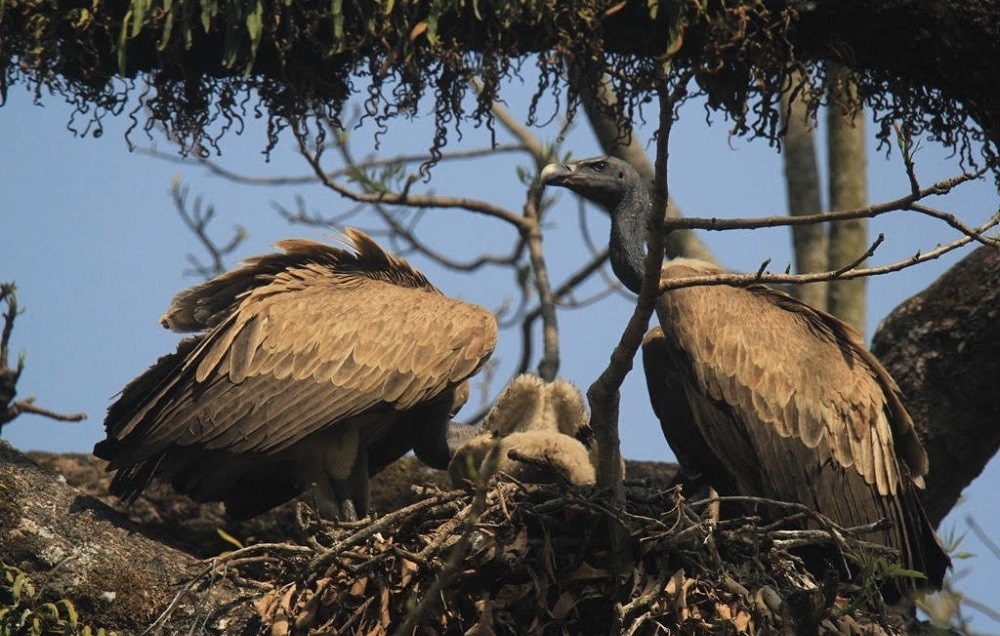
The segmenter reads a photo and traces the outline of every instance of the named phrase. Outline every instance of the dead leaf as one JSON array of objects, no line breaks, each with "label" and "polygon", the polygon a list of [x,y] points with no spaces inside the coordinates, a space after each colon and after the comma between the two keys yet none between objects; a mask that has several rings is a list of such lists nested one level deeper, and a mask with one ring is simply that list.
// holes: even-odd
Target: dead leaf
[{"label": "dead leaf", "polygon": [[584,561],[576,569],[568,578],[569,581],[594,580],[608,578],[610,577],[610,571],[600,568],[596,568]]},{"label": "dead leaf", "polygon": [[715,608],[716,614],[719,619],[726,621],[731,621],[732,615],[731,608],[727,604],[719,602],[715,602]]},{"label": "dead leaf", "polygon": [[740,609],[732,620],[733,623],[738,633],[748,633],[748,629],[752,619],[751,615],[743,609]]},{"label": "dead leaf", "polygon": [[350,588],[350,596],[360,597],[363,596],[367,587],[368,577],[361,577],[356,579],[355,579]]},{"label": "dead leaf", "polygon": [[683,567],[675,572],[667,583],[665,589],[666,594],[672,598],[675,607],[681,607],[684,605],[678,605],[679,597],[683,589],[685,578],[685,573]]},{"label": "dead leaf", "polygon": [[570,592],[566,591],[559,598],[554,605],[549,611],[550,615],[557,620],[561,620],[566,617],[575,604],[574,597]]},{"label": "dead leaf", "polygon": [[628,0],[622,0],[622,1],[610,7],[603,12],[602,17],[606,18],[619,12],[626,6]]},{"label": "dead leaf", "polygon": [[263,623],[270,626],[270,636],[287,636],[290,632],[291,600],[297,588],[293,583],[269,592],[255,602],[254,606]]},{"label": "dead leaf", "polygon": [[387,587],[383,587],[381,591],[380,606],[380,612],[381,626],[387,631],[390,626],[391,628],[391,616],[389,607],[390,605],[390,592]]},{"label": "dead leaf", "polygon": [[522,526],[514,539],[504,547],[504,553],[513,553],[519,561],[528,551],[528,538],[527,529]]},{"label": "dead leaf", "polygon": [[498,607],[505,608],[511,604],[524,598],[530,593],[534,586],[532,582],[521,584],[508,584],[503,586],[494,598],[494,602]]},{"label": "dead leaf", "polygon": [[409,41],[412,42],[422,35],[427,30],[428,26],[427,21],[420,21],[411,31],[409,37]]},{"label": "dead leaf", "polygon": [[476,601],[475,605],[479,613],[479,617],[475,625],[465,632],[465,636],[495,636],[493,622],[492,609],[493,605],[488,597]]},{"label": "dead leaf", "polygon": [[402,558],[400,564],[401,571],[399,587],[407,587],[415,574],[419,571],[419,566],[414,562],[408,559]]}]

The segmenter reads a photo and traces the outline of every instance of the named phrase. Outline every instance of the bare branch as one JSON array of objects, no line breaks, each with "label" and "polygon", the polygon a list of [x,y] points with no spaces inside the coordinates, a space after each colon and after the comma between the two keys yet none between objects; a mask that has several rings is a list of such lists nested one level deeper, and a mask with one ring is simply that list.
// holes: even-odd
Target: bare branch
[{"label": "bare branch", "polygon": [[920,203],[913,203],[908,208],[917,212],[943,221],[956,230],[984,245],[996,248],[1000,246],[1000,240],[990,237],[983,236],[972,228],[970,228],[964,224],[954,215],[924,205]]},{"label": "bare branch", "polygon": [[[540,142],[538,138],[498,101],[494,100],[491,106],[491,110],[497,121],[521,142],[517,149],[523,149],[533,156],[538,171],[552,161],[555,155],[553,148],[546,146]],[[472,84],[477,93],[481,92],[482,84],[473,77]]]},{"label": "bare branch", "polygon": [[[253,176],[233,171],[197,152],[193,152],[186,156],[162,152],[153,148],[137,148],[136,152],[172,163],[184,165],[200,165],[212,174],[240,184],[255,186],[297,186],[321,183],[321,179],[314,174],[294,176],[274,177]],[[442,154],[438,162],[444,162],[489,156],[501,154],[527,151],[531,149],[517,144],[502,144],[494,147],[474,149],[463,151],[450,151]],[[358,163],[355,168],[368,169],[384,167],[397,163],[406,164],[418,164],[426,162],[429,157],[425,154],[404,154],[385,159],[373,158]],[[326,175],[331,179],[346,178],[353,169],[349,167],[327,172]]]},{"label": "bare branch", "polygon": [[610,363],[588,390],[587,395],[591,410],[591,425],[599,448],[598,486],[610,490],[614,502],[621,502],[624,497],[623,476],[618,425],[620,387],[627,373],[631,370],[634,358],[653,312],[665,250],[664,212],[668,196],[667,173],[668,143],[674,117],[674,101],[684,90],[685,78],[678,78],[673,88],[665,78],[660,91],[660,122],[656,146],[656,179],[651,217],[648,221],[650,229],[642,284],[635,309],[612,354]]},{"label": "bare branch", "polygon": [[0,284],[0,303],[6,302],[7,308],[3,313],[4,324],[0,336],[0,429],[5,425],[23,413],[30,413],[60,421],[79,421],[86,418],[86,413],[61,414],[36,405],[34,396],[12,403],[11,402],[17,394],[16,385],[25,366],[25,358],[23,353],[19,356],[16,368],[9,367],[9,342],[16,318],[19,314],[15,282]]},{"label": "bare branch", "polygon": [[29,413],[38,415],[59,421],[81,421],[86,419],[86,413],[80,412],[72,414],[63,414],[35,405],[35,397],[28,397],[13,404],[0,414],[0,425],[4,424],[15,418],[22,413]]},{"label": "bare branch", "polygon": [[209,278],[223,273],[226,269],[224,257],[232,253],[246,240],[248,233],[242,225],[235,226],[233,235],[225,245],[219,245],[208,233],[208,228],[215,215],[214,205],[203,206],[203,201],[200,195],[196,196],[190,210],[188,206],[189,188],[175,179],[171,186],[170,192],[175,208],[183,222],[209,254],[211,265],[203,265],[195,255],[188,253],[187,258],[192,267],[191,272],[204,278]]},{"label": "bare branch", "polygon": [[361,192],[347,188],[329,177],[321,166],[322,148],[311,150],[308,143],[309,135],[303,130],[297,121],[292,127],[301,153],[307,161],[322,184],[332,190],[351,200],[364,203],[395,205],[414,207],[459,208],[505,221],[521,231],[526,229],[527,221],[522,217],[502,207],[481,200],[462,197],[411,194],[405,190],[399,193],[391,192]]},{"label": "bare branch", "polygon": [[539,296],[539,305],[543,326],[543,355],[538,365],[538,376],[549,382],[555,379],[559,366],[559,345],[556,306],[556,299],[552,289],[542,247],[542,236],[539,221],[539,206],[541,198],[541,186],[536,178],[530,188],[524,208],[524,216],[531,222],[530,229],[522,232],[522,237],[527,244],[536,290]]},{"label": "bare branch", "polygon": [[958,185],[982,177],[986,171],[980,170],[973,173],[964,173],[948,179],[940,181],[929,187],[888,202],[871,205],[861,208],[819,214],[796,216],[775,215],[766,217],[721,219],[716,217],[708,218],[689,217],[665,220],[665,230],[671,231],[682,228],[711,230],[715,231],[739,229],[756,229],[814,224],[858,218],[872,218],[891,212],[910,209],[914,203],[930,196],[946,194]]},{"label": "bare branch", "polygon": [[[809,88],[808,70],[796,69],[792,72],[790,89],[781,94],[781,115],[785,131],[782,140],[783,165],[788,203],[788,214],[794,216],[822,213],[823,208],[815,145],[816,121],[809,115],[811,94]],[[796,273],[810,273],[827,270],[828,250],[827,228],[825,224],[794,226],[791,233]],[[827,308],[827,283],[817,283],[812,285],[796,287],[792,293],[801,300],[823,311]]]},{"label": "bare branch", "polygon": [[[743,286],[761,283],[801,284],[825,280],[846,279],[873,276],[898,271],[914,265],[936,259],[971,242],[988,230],[1000,224],[1000,211],[982,225],[971,229],[971,235],[961,237],[949,243],[937,247],[926,252],[917,252],[914,256],[881,266],[851,269],[844,271],[832,271],[809,274],[774,274],[770,273],[752,274],[726,274],[692,277],[667,281],[662,284],[660,293],[673,289],[699,285],[726,285]],[[870,251],[880,242],[876,241]]]},{"label": "bare branch", "polygon": [[16,317],[18,314],[18,306],[16,296],[16,284],[12,282],[0,284],[0,303],[7,302],[7,310],[3,313],[4,323],[0,338],[0,368],[7,368],[9,359],[9,342]]}]

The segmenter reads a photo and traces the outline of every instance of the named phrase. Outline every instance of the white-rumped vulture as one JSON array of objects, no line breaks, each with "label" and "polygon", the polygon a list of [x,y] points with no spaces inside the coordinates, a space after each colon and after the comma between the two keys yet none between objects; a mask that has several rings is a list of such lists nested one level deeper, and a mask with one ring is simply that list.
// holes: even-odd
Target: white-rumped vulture
[{"label": "white-rumped vulture", "polygon": [[481,307],[446,297],[406,262],[386,252],[362,232],[348,228],[344,234],[353,251],[299,238],[276,244],[283,252],[250,258],[241,267],[179,293],[160,322],[174,331],[203,333],[181,341],[176,352],[165,356],[125,387],[105,418],[107,436],[93,451],[117,471],[111,485],[112,492],[130,501],[156,476],[197,500],[225,502],[229,515],[240,518],[256,515],[303,492],[325,518],[352,519],[367,513],[370,476],[412,449],[427,465],[446,470],[453,450],[476,430],[450,421],[469,393],[466,380],[487,360],[497,341],[495,316]]},{"label": "white-rumped vulture", "polygon": [[[651,401],[665,436],[688,477],[701,477],[722,495],[745,495],[804,504],[844,527],[860,527],[886,518],[886,527],[859,537],[897,549],[905,566],[926,573],[929,583],[939,588],[949,563],[920,505],[916,491],[928,470],[928,457],[900,400],[899,389],[880,363],[865,349],[855,331],[831,315],[808,306],[786,294],[758,285],[744,288],[718,285],[681,288],[662,293],[655,304],[659,326],[648,333],[643,344],[643,361]],[[645,255],[645,228],[651,205],[649,194],[636,171],[628,163],[612,157],[599,157],[548,166],[541,172],[544,184],[565,187],[606,208],[611,216],[610,260],[616,276],[633,292],[639,291]],[[715,265],[691,259],[673,259],[662,267],[661,280],[722,273]]]}]

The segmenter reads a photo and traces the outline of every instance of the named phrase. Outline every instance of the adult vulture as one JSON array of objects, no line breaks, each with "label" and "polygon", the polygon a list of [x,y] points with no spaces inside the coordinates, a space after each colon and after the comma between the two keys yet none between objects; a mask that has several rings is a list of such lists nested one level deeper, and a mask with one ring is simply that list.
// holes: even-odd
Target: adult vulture
[{"label": "adult vulture", "polygon": [[[928,457],[900,400],[899,389],[880,363],[864,348],[857,333],[846,324],[783,293],[757,284],[746,288],[716,285],[681,288],[661,293],[655,307],[660,326],[649,331],[643,345],[643,361],[651,401],[665,436],[688,477],[702,477],[722,495],[745,495],[804,504],[844,527],[859,527],[885,519],[890,523],[860,537],[898,550],[905,566],[926,573],[929,583],[939,588],[949,563],[916,496],[928,468]],[[544,184],[565,187],[606,208],[611,216],[610,259],[614,273],[627,288],[638,293],[642,278],[646,221],[652,208],[649,194],[636,171],[628,163],[612,157],[597,157],[570,163],[547,165],[540,175]],[[674,259],[663,264],[661,280],[723,273],[716,265],[689,259]]]},{"label": "adult vulture", "polygon": [[353,251],[299,238],[277,243],[282,252],[250,258],[240,267],[178,294],[160,321],[165,327],[181,332],[199,331],[126,386],[108,412],[105,423],[107,435],[93,450],[116,471],[110,491],[130,501],[156,476],[199,501],[223,501],[233,518],[255,516],[305,491],[323,517],[349,520],[367,514],[370,476],[412,449],[428,465],[445,470],[455,448],[476,430],[450,421],[468,396],[467,379],[485,363],[497,341],[495,316],[481,307],[445,297],[408,263],[384,251],[366,234],[349,228],[344,234]]}]

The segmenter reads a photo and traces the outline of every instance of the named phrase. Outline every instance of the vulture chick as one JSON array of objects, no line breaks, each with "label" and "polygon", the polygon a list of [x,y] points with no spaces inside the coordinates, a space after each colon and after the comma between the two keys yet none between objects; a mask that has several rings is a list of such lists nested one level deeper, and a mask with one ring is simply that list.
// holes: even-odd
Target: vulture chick
[{"label": "vulture chick", "polygon": [[482,431],[458,449],[448,469],[453,483],[457,488],[468,480],[474,480],[483,472],[503,471],[523,481],[535,483],[550,482],[555,478],[578,486],[593,485],[596,481],[594,448],[588,449],[584,442],[589,442],[589,418],[580,392],[570,383],[560,379],[548,384],[535,375],[523,374],[514,379],[500,395],[485,418]]},{"label": "vulture chick", "polygon": [[[836,318],[765,286],[736,287],[715,285],[681,288],[661,293],[655,306],[659,325],[647,334],[643,347],[643,361],[650,398],[664,434],[687,476],[702,477],[722,495],[747,495],[803,504],[825,515],[843,527],[859,527],[885,519],[889,523],[860,537],[898,550],[905,566],[925,573],[930,584],[939,589],[949,563],[916,495],[928,470],[928,457],[900,400],[899,389],[880,363],[865,349],[856,331]],[[606,208],[612,219],[609,256],[614,273],[625,286],[638,294],[642,278],[646,221],[652,209],[649,193],[630,164],[613,157],[596,157],[566,164],[547,165],[540,175],[544,184],[565,187]],[[663,265],[660,281],[723,273],[717,266],[698,260],[674,259]],[[756,511],[773,517],[788,511]]]},{"label": "vulture chick", "polygon": [[107,438],[96,445],[94,454],[109,461],[108,469],[117,471],[110,488],[114,494],[132,501],[155,476],[199,501],[222,501],[235,519],[257,515],[303,492],[324,518],[350,520],[367,514],[370,477],[412,449],[427,465],[445,470],[455,448],[475,433],[475,428],[450,421],[469,394],[466,380],[482,366],[496,345],[497,325],[493,315],[481,307],[446,297],[405,261],[386,252],[361,231],[347,229],[344,249],[304,239],[283,240],[276,245],[282,252],[251,258],[238,268],[178,294],[160,322],[174,331],[202,332],[180,342],[176,352],[165,356],[124,388],[105,420]]}]

